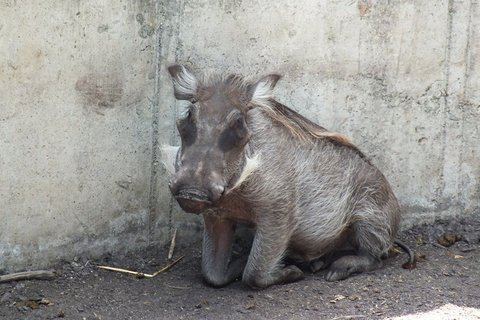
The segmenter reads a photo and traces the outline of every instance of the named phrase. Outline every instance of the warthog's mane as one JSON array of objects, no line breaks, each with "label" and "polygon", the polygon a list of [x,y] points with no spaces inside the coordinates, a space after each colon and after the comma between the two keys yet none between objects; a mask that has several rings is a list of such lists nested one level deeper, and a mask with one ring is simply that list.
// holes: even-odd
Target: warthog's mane
[{"label": "warthog's mane", "polygon": [[342,145],[354,150],[362,159],[367,157],[344,135],[336,132],[332,132],[311,121],[300,114],[275,100],[271,94],[271,90],[255,90],[255,82],[250,77],[246,77],[236,74],[232,75],[221,75],[205,76],[202,80],[203,88],[222,88],[227,94],[232,93],[243,93],[244,97],[240,97],[239,99],[247,101],[247,108],[259,108],[274,121],[284,127],[294,137],[302,142],[314,142],[319,139],[326,139],[337,145]]}]

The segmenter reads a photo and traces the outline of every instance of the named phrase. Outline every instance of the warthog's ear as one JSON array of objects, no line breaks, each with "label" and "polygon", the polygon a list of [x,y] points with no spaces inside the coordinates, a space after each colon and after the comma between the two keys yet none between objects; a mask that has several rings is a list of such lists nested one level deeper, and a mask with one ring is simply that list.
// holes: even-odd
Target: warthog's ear
[{"label": "warthog's ear", "polygon": [[194,74],[188,69],[181,65],[173,65],[167,68],[172,78],[173,83],[174,87],[174,94],[176,99],[181,100],[187,100],[191,101],[195,100],[195,96],[197,92],[198,86],[198,82]]},{"label": "warthog's ear", "polygon": [[272,74],[266,76],[262,78],[251,87],[251,102],[254,104],[259,104],[259,105],[268,103],[268,101],[272,96],[272,92],[277,82],[281,76],[276,74]]}]

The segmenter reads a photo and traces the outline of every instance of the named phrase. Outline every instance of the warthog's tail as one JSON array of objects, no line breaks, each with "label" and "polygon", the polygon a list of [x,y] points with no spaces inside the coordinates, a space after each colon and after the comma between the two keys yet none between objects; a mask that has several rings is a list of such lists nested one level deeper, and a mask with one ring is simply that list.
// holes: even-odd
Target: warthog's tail
[{"label": "warthog's tail", "polygon": [[405,251],[408,254],[409,258],[402,266],[403,268],[407,269],[411,269],[415,268],[416,264],[415,254],[414,251],[403,242],[401,240],[396,239],[394,240],[394,244],[395,244]]}]

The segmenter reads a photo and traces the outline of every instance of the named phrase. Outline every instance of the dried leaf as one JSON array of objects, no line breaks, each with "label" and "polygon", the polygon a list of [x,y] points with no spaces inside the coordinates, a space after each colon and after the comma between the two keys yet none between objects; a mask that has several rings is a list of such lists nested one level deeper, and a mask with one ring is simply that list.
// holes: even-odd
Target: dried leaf
[{"label": "dried leaf", "polygon": [[416,242],[417,246],[421,246],[425,244],[425,242],[422,237],[423,236],[419,236],[416,238]]},{"label": "dried leaf", "polygon": [[246,310],[250,310],[255,308],[255,304],[254,303],[250,303],[246,305],[245,308]]},{"label": "dried leaf", "polygon": [[27,307],[33,310],[38,309],[40,306],[39,301],[41,300],[23,300],[15,303],[15,306],[18,308]]},{"label": "dried leaf", "polygon": [[391,247],[388,253],[389,258],[390,257],[393,257],[398,255],[402,253],[400,250],[394,247]]},{"label": "dried leaf", "polygon": [[352,301],[360,300],[360,296],[358,295],[352,295],[347,298]]},{"label": "dried leaf", "polygon": [[344,300],[346,297],[342,295],[335,295],[333,300],[330,301],[330,303],[335,303],[341,300]]},{"label": "dried leaf", "polygon": [[457,242],[462,240],[463,239],[462,235],[450,233],[446,232],[448,233],[445,233],[437,239],[437,242],[441,245],[445,247],[449,247],[456,243]]},{"label": "dried leaf", "polygon": [[43,298],[37,302],[39,303],[37,304],[44,305],[52,305],[53,303],[49,300],[45,298]]},{"label": "dried leaf", "polygon": [[419,261],[426,260],[426,255],[424,253],[416,252],[415,255],[415,261]]}]

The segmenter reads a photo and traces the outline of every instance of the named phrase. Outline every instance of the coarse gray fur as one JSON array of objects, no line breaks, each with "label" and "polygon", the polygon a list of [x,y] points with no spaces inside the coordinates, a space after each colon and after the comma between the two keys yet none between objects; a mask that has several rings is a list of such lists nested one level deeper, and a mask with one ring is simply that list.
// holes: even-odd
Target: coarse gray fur
[{"label": "coarse gray fur", "polygon": [[[179,203],[192,212],[202,213],[205,223],[202,260],[202,272],[207,282],[214,286],[224,286],[242,274],[242,281],[254,288],[264,288],[274,284],[286,283],[303,279],[303,273],[295,264],[285,265],[286,258],[310,264],[313,271],[329,267],[326,277],[328,281],[341,280],[354,273],[372,270],[382,266],[381,259],[392,245],[400,222],[399,205],[386,178],[349,140],[339,134],[327,131],[273,100],[271,92],[279,77],[275,75],[265,77],[256,82],[250,82],[238,76],[199,81],[187,68],[173,65],[170,69],[177,98],[192,101],[195,106],[195,142],[188,146],[182,145],[177,156],[176,171],[172,178],[170,186]],[[229,128],[221,123],[239,109],[244,116],[249,138],[233,155],[216,150],[218,133]],[[232,243],[236,223],[248,224],[256,231],[248,259],[232,259]],[[333,259],[334,254],[349,249],[350,253]],[[221,111],[229,116],[212,120]],[[188,185],[188,196],[178,191]],[[213,195],[208,201],[196,195]]]}]

